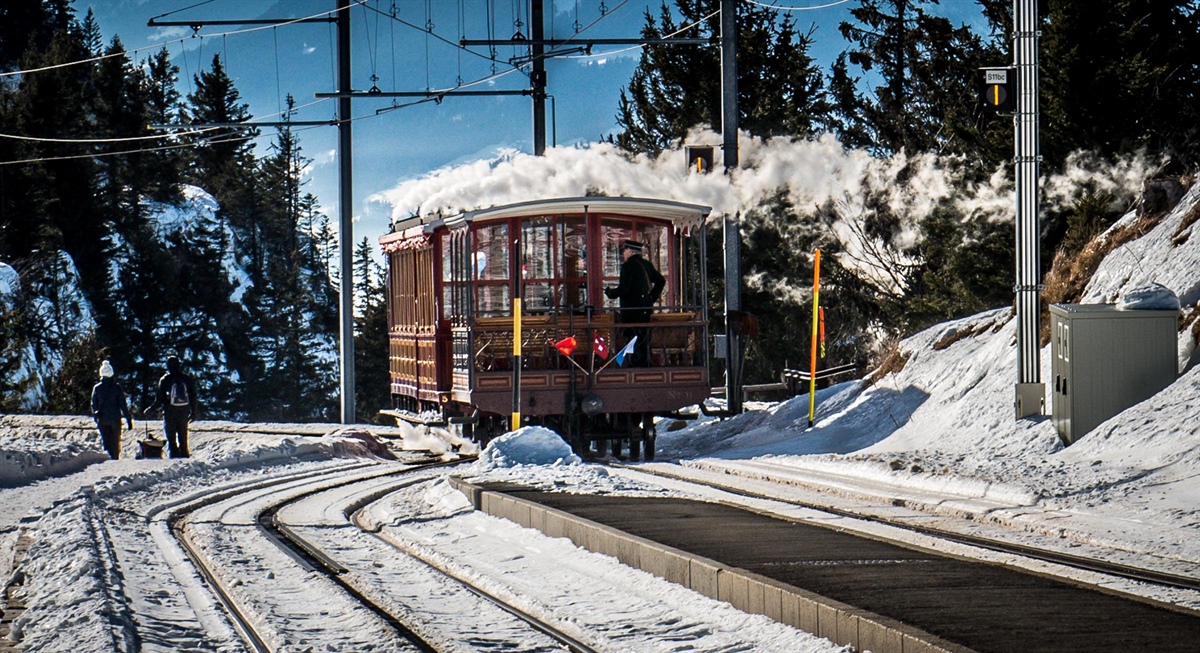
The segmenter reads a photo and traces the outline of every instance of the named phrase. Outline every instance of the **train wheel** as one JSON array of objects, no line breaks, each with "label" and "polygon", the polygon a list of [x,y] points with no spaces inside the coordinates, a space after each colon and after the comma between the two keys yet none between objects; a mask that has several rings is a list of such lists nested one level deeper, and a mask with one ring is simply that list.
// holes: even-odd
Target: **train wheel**
[{"label": "train wheel", "polygon": [[655,453],[656,432],[654,422],[654,415],[644,414],[642,420],[642,425],[641,434],[644,454],[643,459],[646,461],[653,461]]}]

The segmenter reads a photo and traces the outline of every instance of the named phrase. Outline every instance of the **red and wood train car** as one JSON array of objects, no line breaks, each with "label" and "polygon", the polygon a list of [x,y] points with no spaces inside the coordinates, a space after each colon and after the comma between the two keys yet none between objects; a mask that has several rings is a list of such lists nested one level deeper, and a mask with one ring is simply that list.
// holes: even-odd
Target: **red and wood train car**
[{"label": "red and wood train car", "polygon": [[[653,417],[702,402],[710,393],[704,223],[709,207],[656,199],[580,197],[509,204],[443,217],[416,217],[396,222],[380,242],[388,260],[390,389],[396,416],[445,420],[463,425],[464,434],[483,441],[509,430],[512,413],[520,412],[522,424],[542,424],[554,429],[582,454],[611,444],[615,455],[627,441],[631,457],[654,457]],[[617,285],[622,258],[620,248],[627,239],[646,244],[645,257],[666,277],[666,286],[647,324],[623,324],[616,301],[606,297],[603,289]],[[640,366],[618,365],[613,357],[625,344],[623,332],[631,326],[647,336],[649,356]],[[521,356],[514,356],[514,304],[521,305]],[[572,337],[579,343],[569,358],[554,345]],[[520,360],[519,380],[513,377],[515,360]]]}]

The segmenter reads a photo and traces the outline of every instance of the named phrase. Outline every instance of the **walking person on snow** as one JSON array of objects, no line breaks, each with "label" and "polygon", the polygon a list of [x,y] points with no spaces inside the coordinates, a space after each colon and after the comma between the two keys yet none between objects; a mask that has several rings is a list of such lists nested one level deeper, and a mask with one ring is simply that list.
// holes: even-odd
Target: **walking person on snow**
[{"label": "walking person on snow", "polygon": [[132,417],[124,390],[114,378],[114,370],[109,360],[104,360],[99,371],[100,381],[94,385],[91,397],[91,409],[105,450],[113,460],[119,459],[121,447],[121,418],[124,417],[128,428],[132,431]]},{"label": "walking person on snow", "polygon": [[197,406],[195,388],[192,378],[183,372],[178,357],[172,355],[167,358],[167,373],[159,380],[154,402],[145,412],[150,412],[161,407],[163,411],[164,430],[169,446],[171,458],[186,458],[190,456],[188,445],[188,424],[196,416]]}]

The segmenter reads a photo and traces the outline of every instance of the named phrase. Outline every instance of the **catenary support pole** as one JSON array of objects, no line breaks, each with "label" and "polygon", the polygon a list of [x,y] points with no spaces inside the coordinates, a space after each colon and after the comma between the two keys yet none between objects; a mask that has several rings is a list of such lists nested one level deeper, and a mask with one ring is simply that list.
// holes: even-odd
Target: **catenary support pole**
[{"label": "catenary support pole", "polygon": [[722,143],[723,164],[726,172],[735,168],[739,165],[738,146],[738,105],[737,64],[736,60],[738,31],[737,26],[736,0],[721,0],[720,11],[721,34],[720,39],[721,46],[722,134]]},{"label": "catenary support pole", "polygon": [[742,382],[742,344],[734,316],[741,311],[740,226],[740,214],[730,215],[726,214],[724,221],[724,229],[726,336],[726,389],[727,411],[734,415],[742,412],[743,399]]},{"label": "catenary support pole", "polygon": [[1038,200],[1039,154],[1038,61],[1039,25],[1038,0],[1014,0],[1014,62],[1017,78],[1017,111],[1015,117],[1016,236],[1016,275],[1015,284],[1017,319],[1018,375],[1015,391],[1016,419],[1044,413],[1045,390],[1040,378],[1040,294],[1041,290]]},{"label": "catenary support pole", "polygon": [[[337,99],[338,133],[339,193],[340,306],[340,359],[341,423],[350,424],[356,422],[354,347],[353,246],[352,129],[351,98],[346,94]],[[338,11],[336,24],[337,46],[338,90],[341,95],[351,92],[350,0],[337,0]]]},{"label": "catenary support pole", "polygon": [[531,37],[533,41],[531,48],[532,62],[531,83],[533,98],[533,121],[534,155],[539,156],[544,155],[546,144],[546,113],[545,109],[547,77],[544,54],[544,21],[543,0],[531,0]]},{"label": "catenary support pole", "polygon": [[[724,220],[726,320],[726,388],[727,410],[735,415],[742,411],[742,346],[741,337],[731,325],[730,314],[741,311],[740,215],[728,216]],[[723,167],[728,175],[739,163],[737,136],[738,131],[737,68],[736,62],[737,40],[736,0],[721,0],[720,9],[721,34],[722,148]]]}]

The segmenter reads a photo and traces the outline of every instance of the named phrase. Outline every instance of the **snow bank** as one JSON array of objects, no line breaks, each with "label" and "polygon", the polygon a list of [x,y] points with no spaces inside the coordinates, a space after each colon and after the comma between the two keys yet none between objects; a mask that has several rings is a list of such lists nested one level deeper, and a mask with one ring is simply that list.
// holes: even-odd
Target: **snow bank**
[{"label": "snow bank", "polygon": [[[29,584],[26,601],[29,609],[13,622],[10,639],[20,642],[24,650],[71,653],[82,651],[127,650],[136,639],[136,626],[125,602],[113,599],[119,588],[112,551],[95,546],[102,537],[103,525],[93,502],[76,500],[60,505],[38,521],[38,536],[23,562],[23,573],[38,582]],[[40,613],[56,616],[48,620],[33,620]]]},{"label": "snow bank", "polygon": [[91,427],[91,420],[79,418],[62,428],[38,427],[20,429],[21,418],[14,416],[0,416],[0,487],[16,487],[54,476],[60,476],[76,472],[94,463],[101,462],[109,459],[100,444],[99,437]]},{"label": "snow bank", "polygon": [[1158,283],[1137,287],[1125,292],[1118,303],[1118,308],[1122,310],[1179,310],[1181,306],[1179,298],[1172,290]]},{"label": "snow bank", "polygon": [[[162,474],[194,474],[206,469],[218,469],[297,458],[366,458],[395,459],[386,447],[368,430],[361,428],[344,429],[327,425],[274,425],[275,433],[268,433],[272,426],[258,425],[259,432],[240,432],[246,425],[218,422],[198,422],[193,424],[189,437],[193,458],[173,461],[171,467],[182,468],[174,472],[159,470],[148,460],[144,464],[149,477],[132,476],[147,484]],[[111,460],[103,450],[92,419],[79,416],[46,416],[0,415],[0,488],[21,486],[45,479],[74,473],[92,465]],[[133,440],[141,435],[149,425],[138,421],[134,432],[124,431],[122,461],[132,460]]]},{"label": "snow bank", "polygon": [[503,435],[491,441],[481,454],[476,466],[477,471],[500,468],[509,468],[528,465],[550,466],[577,465],[581,464],[581,460],[562,439],[558,434],[551,430],[540,426],[528,426]]}]

